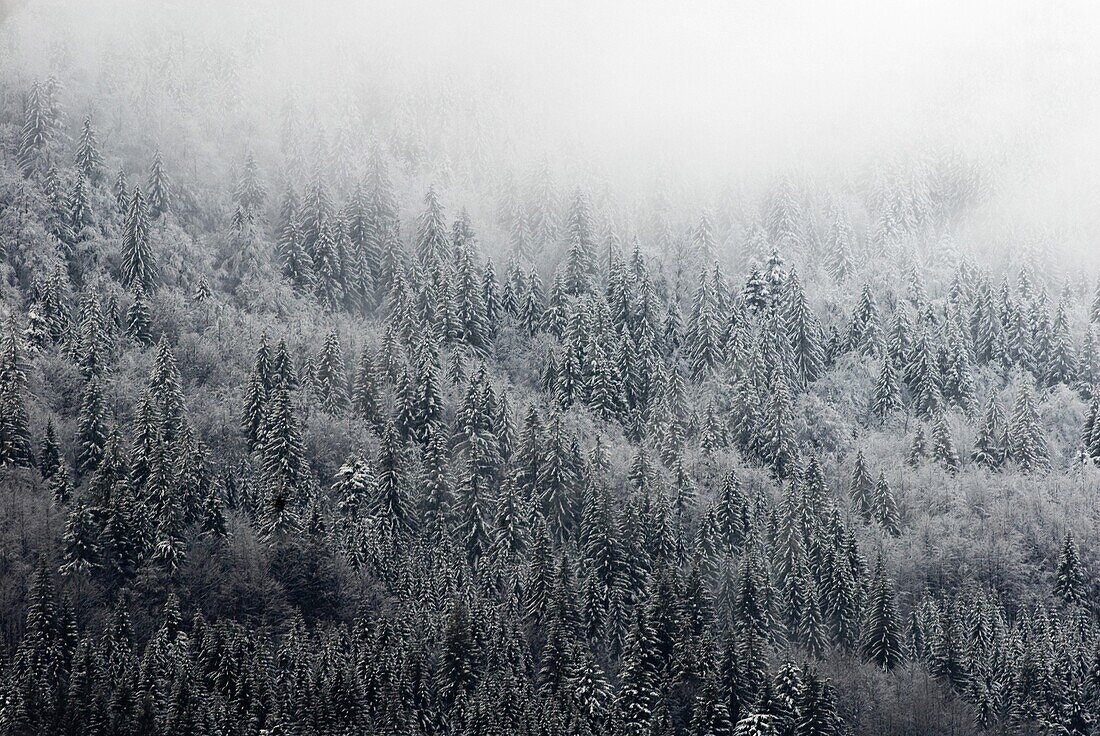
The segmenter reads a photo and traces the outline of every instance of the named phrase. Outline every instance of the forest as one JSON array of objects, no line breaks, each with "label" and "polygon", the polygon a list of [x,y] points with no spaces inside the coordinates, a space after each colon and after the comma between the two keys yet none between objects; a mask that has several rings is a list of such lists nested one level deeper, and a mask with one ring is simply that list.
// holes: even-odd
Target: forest
[{"label": "forest", "polygon": [[261,32],[226,37],[124,26],[101,38],[64,23],[66,3],[32,3],[0,24],[0,735],[290,736],[294,735],[799,736],[854,734],[1092,734],[1100,731],[1100,283],[1096,269],[1059,249],[1060,232],[1018,226],[997,202],[1014,153],[915,144],[833,177],[792,166],[710,188],[662,174],[630,187],[573,156],[520,141],[492,87],[391,83],[377,70],[354,69],[325,85],[256,92],[273,39]]}]

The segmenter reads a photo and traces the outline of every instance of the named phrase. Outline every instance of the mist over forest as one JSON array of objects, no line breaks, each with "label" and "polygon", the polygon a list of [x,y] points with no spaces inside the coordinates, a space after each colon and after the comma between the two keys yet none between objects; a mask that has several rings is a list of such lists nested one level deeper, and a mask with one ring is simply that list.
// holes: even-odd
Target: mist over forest
[{"label": "mist over forest", "polygon": [[349,736],[798,736],[854,734],[1094,734],[1100,732],[1100,141],[1100,14],[1084,2],[665,2],[228,2],[0,0],[0,736]]}]

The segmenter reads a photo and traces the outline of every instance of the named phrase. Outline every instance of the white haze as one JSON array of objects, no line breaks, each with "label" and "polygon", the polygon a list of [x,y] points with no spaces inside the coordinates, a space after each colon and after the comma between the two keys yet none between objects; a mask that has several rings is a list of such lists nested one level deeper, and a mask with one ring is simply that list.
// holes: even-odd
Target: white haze
[{"label": "white haze", "polygon": [[60,37],[76,48],[101,46],[104,37],[140,40],[216,37],[259,57],[254,101],[273,116],[289,90],[343,90],[366,72],[394,87],[490,91],[517,156],[528,162],[547,155],[579,162],[624,187],[651,182],[656,171],[672,172],[679,180],[702,186],[716,180],[766,181],[780,171],[850,176],[872,159],[920,150],[953,149],[984,158],[998,174],[998,212],[1010,213],[1013,228],[1035,225],[1056,231],[1084,255],[1100,234],[1095,204],[1100,200],[1100,12],[1089,2],[913,1],[842,0],[838,2],[604,2],[511,0],[367,2],[39,2],[13,4],[12,21],[41,35],[44,48]]}]

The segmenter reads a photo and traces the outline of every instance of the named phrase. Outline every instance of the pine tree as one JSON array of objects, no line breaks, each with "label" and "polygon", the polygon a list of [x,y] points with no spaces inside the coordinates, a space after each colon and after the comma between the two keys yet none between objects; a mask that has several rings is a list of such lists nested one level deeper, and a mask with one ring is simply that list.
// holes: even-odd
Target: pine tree
[{"label": "pine tree", "polygon": [[873,515],[877,523],[889,534],[896,537],[900,535],[900,520],[898,508],[893,492],[888,483],[884,472],[881,472],[874,490],[873,505]]},{"label": "pine tree", "polygon": [[149,174],[148,187],[149,217],[156,219],[169,212],[171,208],[171,184],[164,169],[161,152],[159,148],[155,151]]},{"label": "pine tree", "polygon": [[875,568],[868,596],[862,648],[863,655],[866,660],[887,671],[891,670],[902,662],[904,658],[903,654],[901,628],[892,585],[886,576],[884,559],[880,552]]},{"label": "pine tree", "polygon": [[995,394],[991,393],[987,404],[987,408],[975,442],[975,446],[970,458],[978,465],[989,470],[998,470],[1002,465],[1005,458],[1005,449],[1001,443],[1005,435],[1005,422],[1003,414]]},{"label": "pine tree", "polygon": [[839,207],[834,207],[828,235],[826,259],[825,266],[834,279],[840,282],[844,281],[848,275],[854,271],[851,248],[853,237],[850,224],[843,210]]},{"label": "pine tree", "polygon": [[874,498],[873,493],[874,483],[867,466],[862,450],[857,453],[852,480],[849,486],[849,495],[851,506],[865,521],[870,522],[874,517]]},{"label": "pine tree", "polygon": [[1087,602],[1087,596],[1084,573],[1081,564],[1077,547],[1072,532],[1067,531],[1064,538],[1055,579],[1054,594],[1067,606],[1081,606]]},{"label": "pine tree", "polygon": [[333,416],[340,416],[348,410],[349,402],[347,374],[338,338],[335,332],[329,332],[325,340],[318,363],[315,388],[322,410]]},{"label": "pine tree", "polygon": [[930,451],[924,423],[918,424],[918,426],[910,445],[909,451],[907,457],[907,464],[915,467],[930,456]]},{"label": "pine tree", "polygon": [[356,372],[351,400],[353,412],[356,416],[365,420],[375,427],[380,427],[384,414],[380,392],[379,380],[375,363],[369,351],[365,348],[361,356]]},{"label": "pine tree", "polygon": [[54,422],[52,416],[48,418],[45,433],[40,448],[38,459],[38,467],[44,480],[50,480],[63,466],[62,452],[56,434]]},{"label": "pine tree", "polygon": [[144,291],[137,287],[133,292],[132,302],[127,312],[127,321],[126,330],[128,335],[142,346],[148,346],[152,344],[152,322]]},{"label": "pine tree", "polygon": [[314,265],[309,251],[305,246],[301,220],[302,216],[300,203],[297,195],[292,188],[288,188],[281,207],[276,230],[276,250],[283,275],[292,285],[301,291],[306,291],[312,286],[314,279]]},{"label": "pine tree", "polygon": [[884,352],[879,378],[873,391],[870,406],[872,414],[882,423],[901,405],[900,390],[889,353]]},{"label": "pine tree", "polygon": [[77,468],[81,475],[87,475],[93,472],[99,465],[107,439],[106,413],[102,389],[98,379],[92,377],[85,384],[78,421],[78,436],[80,447],[77,459]]},{"label": "pine tree", "polygon": [[434,187],[429,187],[424,199],[425,209],[419,219],[415,248],[417,256],[425,266],[442,263],[449,250],[449,244],[446,229],[445,216]]},{"label": "pine tree", "polygon": [[820,324],[808,305],[805,294],[795,272],[791,271],[787,285],[787,294],[786,331],[791,344],[793,362],[796,374],[801,385],[806,385],[816,380],[823,370],[824,358],[822,345],[823,333]]},{"label": "pine tree", "polygon": [[22,360],[22,353],[13,316],[8,323],[4,338],[0,344],[0,465],[14,465],[24,467],[35,467],[26,404],[26,391],[27,381]]},{"label": "pine tree", "polygon": [[941,412],[935,417],[932,427],[932,440],[931,455],[932,459],[943,464],[948,469],[953,472],[957,470],[960,460],[951,438],[945,414]]},{"label": "pine tree", "polygon": [[[268,401],[263,428],[261,433],[262,441],[261,453],[265,470],[277,485],[289,490],[297,489],[304,478],[306,473],[304,453],[300,430],[291,399],[289,386],[282,384],[275,386]],[[284,507],[280,506],[277,510],[281,512]]]},{"label": "pine tree", "polygon": [[100,183],[105,173],[103,166],[103,158],[99,151],[99,142],[96,136],[96,132],[91,126],[91,117],[84,118],[84,128],[80,130],[80,142],[77,146],[75,163],[77,170],[83,177],[91,182]]},{"label": "pine tree", "polygon": [[919,417],[927,419],[935,417],[944,407],[944,400],[942,392],[943,381],[935,349],[927,329],[922,329],[913,348],[911,361],[905,372],[905,378],[910,390],[913,410]]},{"label": "pine tree", "polygon": [[132,289],[141,289],[148,293],[155,287],[157,275],[157,263],[149,242],[149,224],[145,201],[140,189],[135,188],[126,214],[123,231],[122,258],[122,279],[125,286]]},{"label": "pine tree", "polygon": [[30,90],[24,115],[24,121],[18,136],[16,155],[17,161],[25,176],[30,176],[45,169],[49,163],[49,148],[55,139],[57,128],[57,121],[51,113],[53,102],[48,83],[35,82]]},{"label": "pine tree", "polygon": [[574,295],[590,293],[595,274],[594,245],[591,229],[588,200],[582,191],[577,190],[569,207],[566,225],[566,232],[568,247],[564,268],[564,285],[567,293]]},{"label": "pine tree", "polygon": [[392,532],[402,532],[412,526],[412,519],[406,498],[403,480],[403,455],[396,431],[392,423],[388,423],[383,433],[376,463],[377,469],[372,507],[372,511],[385,527]]},{"label": "pine tree", "polygon": [[262,444],[262,432],[265,420],[266,407],[273,383],[273,370],[271,362],[271,355],[266,331],[261,336],[260,342],[246,386],[244,408],[242,420],[242,428],[249,451],[256,451]]},{"label": "pine tree", "polygon": [[1049,459],[1046,440],[1042,430],[1040,417],[1035,402],[1032,384],[1028,379],[1020,383],[1011,420],[1008,427],[1006,457],[1026,472],[1046,468],[1049,464]]}]

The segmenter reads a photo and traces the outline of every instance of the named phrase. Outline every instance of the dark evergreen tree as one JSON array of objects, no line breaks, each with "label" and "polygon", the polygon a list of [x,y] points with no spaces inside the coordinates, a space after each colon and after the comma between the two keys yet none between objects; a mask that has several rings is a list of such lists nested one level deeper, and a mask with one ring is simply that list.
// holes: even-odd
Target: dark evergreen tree
[{"label": "dark evergreen tree", "polygon": [[157,276],[157,262],[149,241],[149,216],[141,190],[135,188],[127,210],[123,230],[122,257],[122,281],[127,288],[140,289],[148,293],[155,287]]},{"label": "dark evergreen tree", "polygon": [[1078,550],[1072,533],[1067,531],[1064,538],[1055,578],[1054,594],[1068,606],[1078,606],[1084,604],[1087,600],[1087,593],[1084,573],[1082,568]]},{"label": "dark evergreen tree", "polygon": [[886,576],[884,559],[880,553],[877,560],[868,595],[862,647],[863,656],[866,660],[887,671],[892,670],[904,660],[901,629],[892,585]]}]

